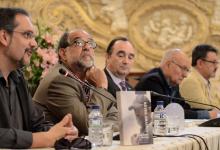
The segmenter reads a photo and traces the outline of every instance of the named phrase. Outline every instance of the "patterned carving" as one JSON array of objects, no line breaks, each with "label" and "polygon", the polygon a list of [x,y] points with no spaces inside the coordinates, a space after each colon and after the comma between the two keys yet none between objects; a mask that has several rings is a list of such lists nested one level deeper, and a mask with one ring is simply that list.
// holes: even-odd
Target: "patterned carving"
[{"label": "patterned carving", "polygon": [[149,1],[143,5],[132,15],[130,19],[129,26],[132,26],[134,28],[129,28],[129,32],[130,36],[142,54],[146,56],[149,59],[156,61],[160,60],[165,50],[173,48],[180,48],[187,52],[189,52],[196,44],[205,42],[206,38],[209,33],[209,21],[205,14],[189,2],[185,1],[179,1],[178,4],[176,0],[162,1],[164,0],[159,0],[155,1]]},{"label": "patterned carving", "polygon": [[[4,0],[0,0],[1,6],[18,7],[22,7],[28,10],[31,14],[34,22],[38,21],[42,24],[52,27],[54,32],[58,38],[63,31],[67,29],[83,28],[92,33],[99,46],[96,52],[98,57],[97,60],[103,60],[104,54],[106,47],[111,38],[120,35],[124,35],[131,39],[137,50],[136,64],[134,70],[144,71],[157,65],[166,50],[172,48],[181,48],[190,55],[192,48],[197,44],[207,42],[219,46],[220,37],[219,10],[219,0],[137,0],[66,0]],[[97,62],[98,66],[103,67],[103,62]]]}]

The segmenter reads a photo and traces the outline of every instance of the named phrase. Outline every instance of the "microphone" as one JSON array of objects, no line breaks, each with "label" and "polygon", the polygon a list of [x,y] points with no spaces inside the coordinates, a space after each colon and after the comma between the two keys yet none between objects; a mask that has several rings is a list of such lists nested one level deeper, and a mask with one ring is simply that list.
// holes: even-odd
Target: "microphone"
[{"label": "microphone", "polygon": [[100,92],[92,86],[91,85],[87,83],[82,81],[76,77],[71,73],[62,68],[60,70],[59,68],[59,73],[65,76],[65,77],[69,77],[73,79],[83,85],[92,90],[100,95],[104,97],[112,102],[112,105],[111,103],[107,109],[108,111],[112,106],[113,105],[117,102],[116,101],[108,97]]},{"label": "microphone", "polygon": [[170,96],[162,94],[152,91],[149,92],[152,94],[152,95],[166,98],[176,99],[177,100],[189,102],[202,105],[209,106],[217,109],[220,110],[220,108],[216,106],[209,104],[202,103],[200,102],[196,102],[191,99],[181,98]]},{"label": "microphone", "polygon": [[[177,100],[190,102],[202,105],[210,106],[218,109],[219,110],[220,110],[219,107],[209,104],[202,103],[198,102],[195,102],[191,100],[182,98],[179,98],[171,96],[160,94],[156,92],[152,91],[149,92],[152,94],[152,95],[161,97],[175,99]],[[211,119],[198,125],[198,126],[203,127],[220,127],[220,118],[214,118],[216,119]]]}]

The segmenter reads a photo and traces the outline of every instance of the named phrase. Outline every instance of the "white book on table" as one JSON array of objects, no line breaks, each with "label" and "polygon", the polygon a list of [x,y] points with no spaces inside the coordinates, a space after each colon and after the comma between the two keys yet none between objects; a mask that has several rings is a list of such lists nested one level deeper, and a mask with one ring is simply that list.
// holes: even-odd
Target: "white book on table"
[{"label": "white book on table", "polygon": [[133,145],[152,144],[153,142],[152,123],[151,114],[151,101],[150,92],[146,91],[120,91],[116,93],[117,100],[117,104],[119,112],[120,120],[120,141],[121,145]]}]

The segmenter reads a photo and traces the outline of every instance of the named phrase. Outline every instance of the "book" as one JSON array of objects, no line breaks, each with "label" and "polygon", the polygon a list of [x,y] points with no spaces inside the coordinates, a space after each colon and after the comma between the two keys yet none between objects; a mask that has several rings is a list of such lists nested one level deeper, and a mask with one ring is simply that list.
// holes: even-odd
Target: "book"
[{"label": "book", "polygon": [[152,144],[153,142],[153,133],[151,113],[151,101],[150,92],[148,91],[118,91],[116,94],[117,100],[117,104],[119,112],[120,122],[120,141],[121,145],[133,145]]}]

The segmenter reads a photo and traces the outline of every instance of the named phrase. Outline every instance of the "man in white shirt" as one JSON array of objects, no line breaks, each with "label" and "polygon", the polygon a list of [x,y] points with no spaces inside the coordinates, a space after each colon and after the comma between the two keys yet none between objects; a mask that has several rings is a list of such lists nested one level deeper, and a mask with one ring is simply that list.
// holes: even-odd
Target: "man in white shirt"
[{"label": "man in white shirt", "polygon": [[129,40],[125,37],[116,37],[118,38],[114,38],[109,44],[107,48],[106,55],[106,66],[104,70],[106,74],[108,81],[108,90],[115,98],[116,96],[116,92],[121,90],[122,91],[128,91],[133,89],[128,83],[126,80],[126,76],[130,73],[130,70],[133,64],[135,56],[135,50],[133,46]]}]

